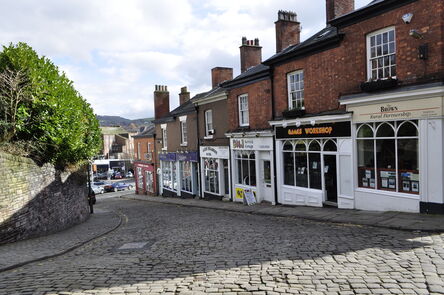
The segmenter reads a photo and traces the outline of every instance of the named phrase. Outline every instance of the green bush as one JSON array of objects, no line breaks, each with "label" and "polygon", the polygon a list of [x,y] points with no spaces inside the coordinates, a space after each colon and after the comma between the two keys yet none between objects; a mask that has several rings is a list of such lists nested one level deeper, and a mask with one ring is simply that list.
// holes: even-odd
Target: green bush
[{"label": "green bush", "polygon": [[[74,88],[72,83],[47,57],[39,57],[31,47],[24,43],[19,43],[15,45],[4,46],[0,54],[0,73],[19,73],[27,77],[20,83],[26,96],[17,106],[15,120],[0,117],[0,125],[3,144],[7,142],[11,143],[27,141],[37,148],[29,153],[45,162],[50,162],[63,167],[80,162],[94,156],[100,150],[101,140],[99,125],[91,107]],[[0,109],[7,107],[4,96],[0,95]]]}]

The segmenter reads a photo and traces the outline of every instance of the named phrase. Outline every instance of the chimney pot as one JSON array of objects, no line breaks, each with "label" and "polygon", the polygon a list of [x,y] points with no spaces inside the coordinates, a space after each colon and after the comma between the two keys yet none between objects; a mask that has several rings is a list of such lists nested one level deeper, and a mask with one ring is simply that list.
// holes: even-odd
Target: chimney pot
[{"label": "chimney pot", "polygon": [[295,12],[279,10],[278,13],[278,19],[275,23],[276,37],[276,52],[279,52],[291,45],[295,45],[300,43],[300,24],[297,20],[297,15]]},{"label": "chimney pot", "polygon": [[157,119],[161,118],[165,116],[169,113],[169,93],[167,90],[167,86],[159,85],[155,85],[154,100],[154,107],[155,119]]},{"label": "chimney pot", "polygon": [[261,63],[262,59],[261,51],[262,47],[259,46],[259,40],[260,39],[256,38],[253,40],[247,40],[247,38],[246,37],[242,37],[242,44],[240,47],[240,56],[241,70],[242,74],[244,72],[248,69]]}]

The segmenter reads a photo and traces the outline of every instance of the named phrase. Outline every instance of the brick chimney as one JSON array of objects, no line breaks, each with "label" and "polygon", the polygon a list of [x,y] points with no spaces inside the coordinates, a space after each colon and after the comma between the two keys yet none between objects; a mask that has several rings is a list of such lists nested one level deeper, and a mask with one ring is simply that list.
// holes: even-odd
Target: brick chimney
[{"label": "brick chimney", "polygon": [[241,73],[245,72],[248,69],[252,67],[260,64],[262,59],[261,52],[262,47],[260,46],[259,45],[259,39],[257,38],[253,40],[247,40],[247,38],[246,37],[242,37],[242,44],[240,47],[240,57],[241,69]]},{"label": "brick chimney", "polygon": [[184,104],[186,102],[190,99],[190,91],[189,93],[186,86],[181,88],[181,92],[179,93],[179,97],[180,105]]},{"label": "brick chimney", "polygon": [[161,118],[165,116],[169,113],[169,93],[167,89],[167,86],[159,85],[155,85],[154,98],[154,107],[155,119],[157,119]]},{"label": "brick chimney", "polygon": [[222,67],[216,67],[212,69],[211,70],[212,84],[212,88],[214,88],[218,86],[221,83],[225,81],[232,80],[233,78],[233,70],[232,68]]},{"label": "brick chimney", "polygon": [[327,24],[332,20],[343,15],[348,13],[354,11],[354,0],[326,0],[326,10]]},{"label": "brick chimney", "polygon": [[297,20],[297,16],[296,13],[289,11],[284,11],[280,10],[278,13],[278,19],[275,23],[276,37],[276,52],[279,52],[291,45],[295,45],[300,43],[300,24]]}]

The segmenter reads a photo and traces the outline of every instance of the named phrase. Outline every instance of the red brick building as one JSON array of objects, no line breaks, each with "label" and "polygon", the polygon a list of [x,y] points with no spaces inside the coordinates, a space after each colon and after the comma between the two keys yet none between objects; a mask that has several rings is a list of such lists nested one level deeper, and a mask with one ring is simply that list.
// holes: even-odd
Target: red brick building
[{"label": "red brick building", "polygon": [[[418,212],[444,212],[443,130],[442,113],[444,58],[444,2],[431,0],[376,0],[355,11],[353,0],[327,0],[327,26],[303,42],[299,42],[299,25],[294,12],[280,12],[276,23],[277,53],[265,62],[272,76],[272,109],[274,119],[270,122],[276,134],[276,165],[278,201],[285,204],[318,206],[329,205],[348,208]],[[235,125],[236,115],[231,122]]]},{"label": "red brick building", "polygon": [[150,125],[134,136],[133,135],[135,151],[134,159],[135,157],[134,166],[134,175],[136,183],[136,194],[144,194],[157,195],[157,182],[156,171],[158,166],[155,146],[155,125]]},{"label": "red brick building", "polygon": [[234,192],[233,201],[243,201],[245,193],[252,193],[258,202],[264,202],[275,203],[274,186],[274,173],[273,168],[274,164],[273,151],[273,131],[268,122],[272,119],[272,102],[271,83],[269,67],[261,63],[262,55],[258,39],[248,40],[243,36],[240,51],[241,74],[232,80],[221,85],[228,90],[228,105],[229,130],[226,135],[230,138],[231,163],[232,171],[231,180]]}]

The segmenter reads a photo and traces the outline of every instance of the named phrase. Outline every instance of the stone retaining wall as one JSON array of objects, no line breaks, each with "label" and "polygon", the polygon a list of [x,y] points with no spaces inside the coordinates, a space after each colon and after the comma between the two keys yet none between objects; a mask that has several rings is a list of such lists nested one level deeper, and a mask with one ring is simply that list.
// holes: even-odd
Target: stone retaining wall
[{"label": "stone retaining wall", "polygon": [[50,164],[39,166],[30,159],[11,155],[0,152],[0,244],[6,243],[43,235],[62,230],[84,221],[89,217],[89,208],[87,200],[86,175],[86,170],[82,169],[72,172],[62,172],[57,170]]}]

